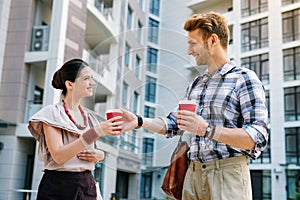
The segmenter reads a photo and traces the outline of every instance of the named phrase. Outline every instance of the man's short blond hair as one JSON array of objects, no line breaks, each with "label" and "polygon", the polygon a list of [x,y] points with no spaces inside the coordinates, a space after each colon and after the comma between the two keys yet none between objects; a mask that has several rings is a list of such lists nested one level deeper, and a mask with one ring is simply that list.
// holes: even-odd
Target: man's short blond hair
[{"label": "man's short blond hair", "polygon": [[212,34],[216,34],[219,37],[221,45],[224,49],[227,49],[229,41],[229,37],[230,33],[228,28],[227,21],[223,16],[217,13],[213,12],[208,12],[210,13],[200,14],[195,14],[191,16],[191,17],[187,19],[184,25],[184,29],[187,31],[192,31],[198,29],[200,30],[203,35],[203,40],[206,41]]}]

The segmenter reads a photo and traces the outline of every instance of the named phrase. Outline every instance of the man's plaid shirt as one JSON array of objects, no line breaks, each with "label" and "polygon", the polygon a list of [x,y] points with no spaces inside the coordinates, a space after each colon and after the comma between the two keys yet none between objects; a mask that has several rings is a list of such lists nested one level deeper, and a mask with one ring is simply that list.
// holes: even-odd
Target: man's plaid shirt
[{"label": "man's plaid shirt", "polygon": [[[232,62],[226,64],[210,76],[207,71],[202,75],[197,77],[194,81],[188,88],[184,99],[196,99],[197,103],[197,113],[213,126],[220,126],[230,128],[243,128],[250,136],[256,144],[254,150],[239,149],[214,140],[194,135],[191,138],[191,144],[189,154],[189,158],[195,161],[206,162],[236,156],[247,155],[255,160],[266,147],[268,138],[267,127],[268,114],[265,99],[265,94],[263,85],[254,72],[246,68],[238,67]],[[171,137],[184,133],[177,126],[177,120],[176,116],[178,107],[176,110],[170,113],[165,120],[167,128],[166,133],[166,137]]]}]

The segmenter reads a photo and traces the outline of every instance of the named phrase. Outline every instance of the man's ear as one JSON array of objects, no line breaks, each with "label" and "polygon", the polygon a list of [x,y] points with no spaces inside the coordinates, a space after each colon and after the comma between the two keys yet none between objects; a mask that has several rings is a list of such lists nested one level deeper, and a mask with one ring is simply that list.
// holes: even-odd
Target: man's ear
[{"label": "man's ear", "polygon": [[209,39],[209,44],[208,44],[210,48],[216,45],[219,41],[218,35],[214,34],[212,34]]}]

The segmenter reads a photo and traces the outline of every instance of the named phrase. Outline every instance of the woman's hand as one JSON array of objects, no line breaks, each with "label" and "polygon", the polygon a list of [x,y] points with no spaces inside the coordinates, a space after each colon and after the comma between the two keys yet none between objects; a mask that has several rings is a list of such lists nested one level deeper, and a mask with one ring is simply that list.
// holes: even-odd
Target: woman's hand
[{"label": "woman's hand", "polygon": [[104,160],[105,156],[104,152],[101,150],[96,149],[94,150],[84,150],[77,154],[77,157],[78,159],[90,162],[96,163],[100,161]]},{"label": "woman's hand", "polygon": [[121,134],[122,126],[124,122],[123,121],[121,116],[117,116],[102,122],[100,122],[99,126],[95,127],[95,129],[98,135],[111,135],[116,136]]}]

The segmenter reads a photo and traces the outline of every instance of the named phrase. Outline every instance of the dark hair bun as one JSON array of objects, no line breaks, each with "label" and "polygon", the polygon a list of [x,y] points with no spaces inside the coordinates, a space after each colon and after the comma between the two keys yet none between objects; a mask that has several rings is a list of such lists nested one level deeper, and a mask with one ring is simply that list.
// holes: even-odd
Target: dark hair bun
[{"label": "dark hair bun", "polygon": [[60,69],[56,71],[53,76],[52,82],[52,86],[56,89],[63,89],[63,84],[61,78]]}]

